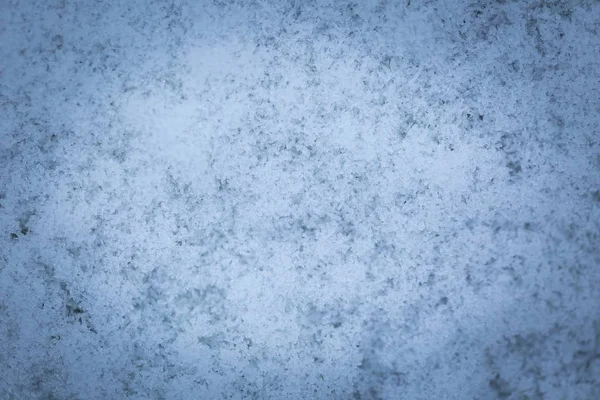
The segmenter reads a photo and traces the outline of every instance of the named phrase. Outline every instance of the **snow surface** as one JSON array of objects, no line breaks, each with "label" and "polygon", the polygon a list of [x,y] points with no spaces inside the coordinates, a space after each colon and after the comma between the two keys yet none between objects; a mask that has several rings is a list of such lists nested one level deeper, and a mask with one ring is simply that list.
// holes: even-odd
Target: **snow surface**
[{"label": "snow surface", "polygon": [[504,0],[300,1],[0,0],[0,399],[600,399],[600,3],[596,0]]}]

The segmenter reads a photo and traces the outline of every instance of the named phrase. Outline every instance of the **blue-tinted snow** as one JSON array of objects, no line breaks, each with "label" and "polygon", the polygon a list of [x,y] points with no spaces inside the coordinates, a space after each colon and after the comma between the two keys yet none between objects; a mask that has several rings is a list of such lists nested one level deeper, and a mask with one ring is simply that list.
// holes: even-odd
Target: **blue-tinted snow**
[{"label": "blue-tinted snow", "polygon": [[198,1],[0,0],[0,399],[515,399],[600,399],[600,4],[596,0],[458,1]]}]

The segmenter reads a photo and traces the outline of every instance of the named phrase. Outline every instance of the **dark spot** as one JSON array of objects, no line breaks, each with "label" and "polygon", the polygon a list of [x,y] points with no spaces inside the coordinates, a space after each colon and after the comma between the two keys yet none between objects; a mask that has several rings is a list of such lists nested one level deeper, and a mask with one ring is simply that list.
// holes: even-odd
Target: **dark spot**
[{"label": "dark spot", "polygon": [[[572,14],[572,10],[570,9],[566,9],[559,11],[559,15],[564,18],[570,18]],[[565,36],[564,35],[564,33],[560,33],[561,37]]]},{"label": "dark spot", "polygon": [[478,116],[480,121],[483,121],[484,119],[484,115],[483,114],[479,114],[479,116]]},{"label": "dark spot", "polygon": [[390,68],[392,59],[389,55],[387,55],[383,58],[382,63],[383,65],[389,68]]},{"label": "dark spot", "polygon": [[468,120],[472,120],[472,116],[473,118],[472,114],[468,113],[466,115]]},{"label": "dark spot", "polygon": [[15,233],[11,233],[10,236],[12,240],[16,240],[18,239],[18,235]]},{"label": "dark spot", "polygon": [[229,184],[229,180],[227,179],[217,179],[218,189],[219,191],[223,191],[227,189]]},{"label": "dark spot", "polygon": [[56,35],[52,38],[52,42],[57,49],[62,49],[64,44],[64,39],[62,35]]},{"label": "dark spot", "polygon": [[338,328],[343,324],[340,322],[334,322],[333,325],[334,328]]},{"label": "dark spot", "polygon": [[489,387],[497,393],[498,397],[502,398],[506,398],[512,395],[512,391],[509,387],[508,382],[502,379],[499,374],[495,374],[497,375],[493,379],[489,381]]},{"label": "dark spot", "polygon": [[592,197],[596,202],[600,203],[600,190],[597,190],[592,193]]},{"label": "dark spot", "polygon": [[522,170],[520,163],[518,161],[516,162],[511,161],[506,165],[509,169],[509,172],[511,176],[513,176],[521,172]]},{"label": "dark spot", "polygon": [[33,211],[29,211],[25,213],[19,218],[19,225],[21,234],[25,235],[29,233],[30,231],[26,224],[28,224],[30,219],[36,213]]},{"label": "dark spot", "polygon": [[531,223],[527,222],[525,223],[524,224],[524,229],[529,230],[531,229]]},{"label": "dark spot", "polygon": [[66,307],[67,309],[67,313],[69,316],[82,314],[85,312],[81,307],[68,304]]},{"label": "dark spot", "polygon": [[446,305],[448,302],[448,298],[445,296],[443,297],[439,300],[439,304],[444,305]]}]

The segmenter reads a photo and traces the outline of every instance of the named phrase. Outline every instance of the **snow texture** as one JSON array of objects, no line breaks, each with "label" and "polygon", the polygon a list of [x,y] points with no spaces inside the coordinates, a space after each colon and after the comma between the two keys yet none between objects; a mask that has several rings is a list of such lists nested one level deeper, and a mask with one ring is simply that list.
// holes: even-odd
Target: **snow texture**
[{"label": "snow texture", "polygon": [[0,0],[0,399],[600,399],[600,3],[596,0],[402,0],[362,1]]}]

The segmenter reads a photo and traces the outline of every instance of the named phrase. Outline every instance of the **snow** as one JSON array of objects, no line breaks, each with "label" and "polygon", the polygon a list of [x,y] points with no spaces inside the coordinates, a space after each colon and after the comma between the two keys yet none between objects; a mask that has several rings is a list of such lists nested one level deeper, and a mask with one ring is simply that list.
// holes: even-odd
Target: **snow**
[{"label": "snow", "polygon": [[2,0],[0,8],[0,399],[193,399],[197,398],[352,399],[600,399],[600,79],[600,5],[596,0],[434,1],[198,1]]}]

